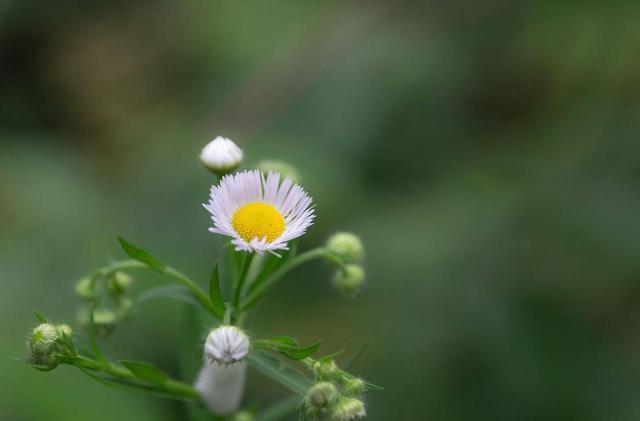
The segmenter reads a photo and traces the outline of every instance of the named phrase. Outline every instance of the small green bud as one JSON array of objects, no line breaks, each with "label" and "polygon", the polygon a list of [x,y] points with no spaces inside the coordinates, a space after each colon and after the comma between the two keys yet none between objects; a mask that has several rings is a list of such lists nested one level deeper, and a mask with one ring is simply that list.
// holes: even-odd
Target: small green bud
[{"label": "small green bud", "polygon": [[255,416],[249,411],[245,410],[241,410],[234,414],[233,418],[231,419],[234,421],[253,421],[255,420]]},{"label": "small green bud", "polygon": [[71,327],[69,325],[65,324],[61,324],[56,326],[59,336],[62,336],[63,334],[68,337],[72,337],[73,335],[73,331]]},{"label": "small green bud", "polygon": [[35,327],[29,340],[29,347],[32,355],[37,355],[50,354],[54,349],[59,333],[55,326],[47,323],[45,323]]},{"label": "small green bud", "polygon": [[116,316],[114,312],[110,310],[106,309],[98,309],[94,311],[93,317],[94,319],[94,324],[98,326],[113,326],[116,322]]},{"label": "small green bud", "polygon": [[118,295],[123,294],[127,290],[130,285],[132,281],[131,276],[124,272],[117,271],[113,274],[108,283],[109,291],[113,293]]},{"label": "small green bud", "polygon": [[341,373],[341,371],[333,360],[328,361],[319,361],[315,362],[314,366],[314,370],[317,376],[322,379],[334,379],[338,377]]},{"label": "small green bud", "polygon": [[366,410],[363,402],[357,399],[348,397],[340,397],[331,415],[331,421],[347,421],[362,418],[366,416]]},{"label": "small green bud", "polygon": [[360,239],[354,234],[347,232],[338,232],[329,238],[326,245],[330,252],[348,263],[353,263],[361,261],[364,256],[364,248]]},{"label": "small green bud", "polygon": [[95,287],[93,283],[90,278],[82,278],[76,283],[75,288],[75,293],[81,298],[86,300],[90,300],[95,298]]},{"label": "small green bud", "polygon": [[343,381],[342,389],[345,395],[353,397],[357,397],[362,395],[365,390],[365,384],[363,380],[359,378],[348,378]]},{"label": "small green bud", "polygon": [[309,390],[305,398],[305,403],[307,407],[317,408],[321,408],[323,409],[333,405],[337,398],[338,392],[336,388],[332,383],[325,381],[321,381],[312,386]]},{"label": "small green bud", "polygon": [[365,280],[365,271],[361,266],[353,264],[348,264],[336,272],[334,283],[340,291],[348,295],[356,295],[360,290]]},{"label": "small green bud", "polygon": [[295,183],[299,183],[301,178],[299,173],[297,169],[292,165],[288,163],[283,161],[268,160],[264,160],[257,164],[256,168],[265,173],[271,172],[280,173],[283,177],[291,179]]}]

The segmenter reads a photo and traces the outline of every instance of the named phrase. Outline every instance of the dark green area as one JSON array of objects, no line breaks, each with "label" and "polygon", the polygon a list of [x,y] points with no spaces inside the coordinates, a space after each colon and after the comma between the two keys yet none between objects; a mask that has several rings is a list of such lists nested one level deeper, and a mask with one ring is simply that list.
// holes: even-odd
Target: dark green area
[{"label": "dark green area", "polygon": [[[248,322],[250,332],[261,338],[288,335],[308,345],[322,338],[321,354],[348,348],[344,361],[368,342],[368,348],[350,371],[386,388],[367,395],[371,420],[607,420],[636,421],[640,416],[640,134],[640,6],[639,2],[462,0],[445,2],[159,1],[71,1],[41,2],[8,0],[0,9],[0,420],[181,420],[187,412],[180,403],[128,394],[104,387],[68,366],[44,374],[8,358],[24,358],[26,334],[35,325],[34,308],[54,322],[73,322],[78,302],[72,294],[75,281],[110,260],[124,258],[116,235],[153,251],[154,256],[199,281],[206,291],[220,240],[207,231],[210,221],[203,207],[213,177],[196,161],[201,146],[220,133],[233,139],[245,150],[247,167],[265,158],[288,160],[300,169],[303,184],[316,201],[318,220],[299,244],[301,252],[321,243],[335,230],[348,230],[360,234],[367,248],[368,285],[355,301],[340,296],[331,286],[332,267],[316,261],[291,273],[257,308]],[[113,360],[147,360],[176,378],[196,370],[198,334],[191,329],[193,316],[182,302],[153,299],[139,308],[135,317],[100,345]],[[287,395],[286,390],[256,371],[250,371],[246,404],[260,409]],[[161,274],[141,273],[134,289],[159,284]]]}]

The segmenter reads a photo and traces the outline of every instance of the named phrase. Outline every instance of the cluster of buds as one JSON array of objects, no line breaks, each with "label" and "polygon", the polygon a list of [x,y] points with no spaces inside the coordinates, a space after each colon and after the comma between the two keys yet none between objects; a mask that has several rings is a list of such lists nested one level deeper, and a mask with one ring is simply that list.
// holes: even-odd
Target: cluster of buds
[{"label": "cluster of buds", "polygon": [[75,352],[72,342],[73,331],[70,326],[65,324],[55,325],[48,323],[42,323],[35,327],[29,336],[27,344],[31,362],[35,365],[41,367],[46,370],[55,368],[58,364],[58,355],[74,354]]},{"label": "cluster of buds", "polygon": [[331,258],[340,262],[340,266],[337,270],[334,276],[334,284],[338,290],[347,295],[352,297],[358,294],[365,282],[365,272],[361,262],[364,258],[364,248],[361,241],[356,235],[346,232],[338,232],[329,238],[325,247]]},{"label": "cluster of buds", "polygon": [[303,403],[305,417],[314,420],[348,421],[366,417],[366,410],[362,398],[366,388],[365,382],[341,369],[337,366],[334,360],[314,360],[309,358],[305,361],[314,373],[316,381],[307,393]]},{"label": "cluster of buds", "polygon": [[[133,311],[133,301],[127,295],[128,290],[132,282],[131,276],[124,272],[120,271],[116,271],[111,273],[100,283],[89,278],[84,278],[77,282],[75,288],[76,295],[87,303],[79,311],[77,315],[78,323],[85,328],[89,326],[90,322],[90,317],[93,317],[93,323],[96,328],[96,335],[105,336],[112,332],[115,327],[120,323],[130,318]],[[94,308],[93,314],[90,314],[90,308]]]}]

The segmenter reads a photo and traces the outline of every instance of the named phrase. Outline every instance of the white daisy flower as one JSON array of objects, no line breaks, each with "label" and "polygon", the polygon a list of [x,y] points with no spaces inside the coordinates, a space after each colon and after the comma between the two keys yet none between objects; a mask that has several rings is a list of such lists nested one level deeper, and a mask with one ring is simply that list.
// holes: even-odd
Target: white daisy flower
[{"label": "white daisy flower", "polygon": [[209,230],[214,233],[230,236],[237,251],[254,251],[260,254],[267,251],[277,255],[276,250],[288,250],[287,242],[304,234],[315,218],[312,201],[304,189],[287,178],[280,182],[281,174],[270,172],[266,177],[260,172],[255,170],[224,176],[218,186],[212,186],[209,202],[203,206],[210,212],[214,224]]},{"label": "white daisy flower", "polygon": [[206,340],[204,348],[204,355],[209,361],[224,365],[232,364],[242,360],[246,356],[249,351],[250,345],[250,341],[247,335],[240,329],[234,326],[220,326],[210,332]]},{"label": "white daisy flower", "polygon": [[222,136],[218,136],[203,148],[200,155],[200,159],[207,168],[216,173],[226,173],[231,171],[238,167],[242,161],[243,157],[243,151],[231,140]]}]

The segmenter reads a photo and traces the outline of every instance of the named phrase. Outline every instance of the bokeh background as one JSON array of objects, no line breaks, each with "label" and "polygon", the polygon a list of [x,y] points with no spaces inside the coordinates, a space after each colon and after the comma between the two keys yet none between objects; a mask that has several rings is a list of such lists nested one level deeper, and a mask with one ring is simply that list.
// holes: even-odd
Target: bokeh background
[{"label": "bokeh background", "polygon": [[[24,339],[35,322],[34,307],[56,321],[73,322],[77,303],[72,291],[75,280],[107,261],[123,257],[114,237],[120,234],[196,278],[206,280],[220,243],[207,230],[209,219],[202,207],[212,180],[196,159],[201,147],[219,133],[232,138],[245,150],[247,167],[266,157],[294,162],[317,203],[318,221],[301,242],[301,248],[314,247],[338,229],[359,233],[367,246],[368,286],[356,300],[345,299],[330,287],[331,267],[318,261],[291,274],[257,309],[248,326],[258,336],[289,334],[306,342],[322,338],[325,352],[369,346],[352,371],[387,389],[367,395],[371,420],[636,420],[640,418],[640,143],[640,4],[636,1],[323,1],[40,1],[8,0],[0,3],[0,420],[184,420],[186,411],[182,404],[109,390],[68,366],[43,374],[8,358],[25,356]],[[136,317],[102,344],[112,358],[147,359],[179,377],[186,319],[182,303],[159,301],[143,306]],[[251,370],[246,403],[256,410],[288,393],[283,388]],[[137,286],[142,289],[159,281],[157,277],[142,275]]]}]

